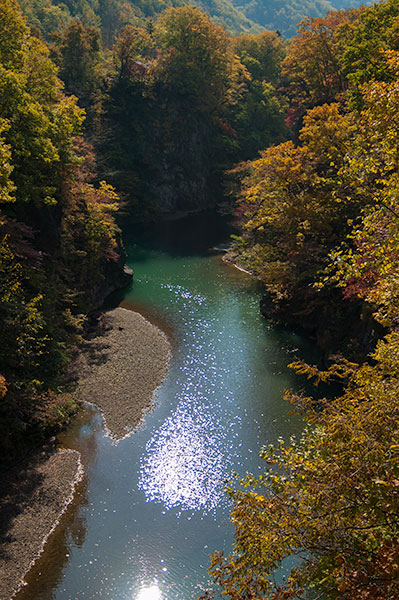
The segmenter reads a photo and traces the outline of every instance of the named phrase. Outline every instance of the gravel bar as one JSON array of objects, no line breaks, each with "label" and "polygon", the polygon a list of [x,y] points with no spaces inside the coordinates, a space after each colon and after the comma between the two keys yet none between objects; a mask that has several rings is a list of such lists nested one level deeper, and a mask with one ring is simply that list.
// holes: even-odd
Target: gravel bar
[{"label": "gravel bar", "polygon": [[170,353],[170,344],[165,334],[138,313],[124,308],[119,307],[101,316],[101,332],[85,342],[83,351],[79,359],[79,382],[75,393],[78,400],[93,403],[103,414],[108,435],[117,441],[129,435],[142,421],[147,411],[151,409],[154,393],[164,379],[168,368]]},{"label": "gravel bar", "polygon": [[72,450],[63,450],[45,449],[30,457],[24,464],[2,476],[0,491],[0,600],[10,600],[24,584],[24,578],[41,553],[48,538],[57,526],[60,518],[67,508],[73,498],[75,486],[82,479],[83,471],[79,453]]}]

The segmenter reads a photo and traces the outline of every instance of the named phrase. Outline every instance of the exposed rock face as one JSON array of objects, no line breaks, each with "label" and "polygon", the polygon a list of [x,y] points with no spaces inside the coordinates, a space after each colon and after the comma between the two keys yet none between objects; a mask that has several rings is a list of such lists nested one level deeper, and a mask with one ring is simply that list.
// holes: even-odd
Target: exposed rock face
[{"label": "exposed rock face", "polygon": [[215,204],[218,184],[215,175],[215,124],[199,111],[195,111],[177,100],[162,100],[158,98],[156,105],[149,100],[140,104],[136,97],[130,96],[126,106],[120,107],[117,114],[113,114],[103,141],[99,143],[102,160],[100,166],[102,170],[101,176],[112,183],[128,200],[131,215],[138,220],[153,220],[160,217],[179,216],[212,208]]},{"label": "exposed rock face", "polygon": [[[18,218],[28,224],[32,231],[33,243],[37,253],[41,257],[41,261],[50,278],[62,271],[69,262],[69,258],[62,243],[62,233],[61,229],[62,209],[61,205],[49,206],[35,206],[28,203],[23,209],[19,208]],[[92,283],[85,285],[83,290],[79,290],[82,294],[79,309],[86,312],[100,307],[108,295],[117,290],[126,287],[133,279],[133,271],[125,265],[126,254],[120,234],[116,234],[117,247],[116,251],[119,256],[117,261],[103,259],[99,261],[96,269],[100,276],[96,285]],[[70,279],[73,275],[80,284],[77,264],[74,268],[70,267],[70,272],[67,278],[68,283],[74,283]]]},{"label": "exposed rock face", "polygon": [[200,211],[211,207],[214,202],[211,189],[212,171],[211,157],[212,153],[209,125],[201,120],[200,115],[188,117],[176,109],[171,108],[167,113],[168,126],[173,133],[173,140],[168,139],[167,133],[164,129],[165,125],[161,123],[159,128],[155,132],[155,144],[159,151],[159,159],[156,163],[156,176],[149,184],[149,190],[156,209],[161,215],[179,214]]},{"label": "exposed rock face", "polygon": [[113,292],[127,287],[133,281],[133,271],[125,263],[126,255],[121,238],[118,238],[118,250],[119,258],[117,262],[110,261],[104,262],[101,267],[101,273],[103,277],[98,286],[91,289],[87,289],[84,299],[87,311],[96,309],[101,307],[107,297]]}]

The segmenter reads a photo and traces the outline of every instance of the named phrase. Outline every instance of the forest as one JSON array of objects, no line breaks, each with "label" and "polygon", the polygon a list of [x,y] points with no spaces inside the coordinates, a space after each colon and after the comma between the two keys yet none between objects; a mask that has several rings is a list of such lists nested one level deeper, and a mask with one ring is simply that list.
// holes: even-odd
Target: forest
[{"label": "forest", "polygon": [[[210,571],[214,586],[202,598],[214,598],[220,589],[231,600],[288,599],[395,600],[399,595],[399,327],[399,195],[399,1],[387,0],[375,5],[332,10],[328,2],[306,3],[289,21],[261,13],[261,3],[202,2],[194,7],[182,2],[51,2],[47,0],[0,0],[0,454],[3,468],[68,423],[77,409],[65,377],[92,310],[100,308],[107,294],[129,283],[121,232],[125,226],[216,209],[232,216],[237,230],[226,258],[259,278],[265,291],[260,309],[269,321],[300,330],[316,343],[324,359],[319,367],[296,359],[289,367],[324,390],[331,383],[336,397],[286,392],[286,398],[308,423],[302,436],[262,448],[265,473],[229,482],[228,493],[235,504],[231,516],[236,532],[232,554],[213,553]],[[288,557],[297,559],[284,581],[274,579],[274,571]],[[302,19],[294,36],[293,20],[303,9]]]},{"label": "forest", "polygon": [[117,35],[127,25],[144,27],[147,22],[153,23],[162,12],[168,8],[192,5],[196,6],[209,15],[215,23],[227,29],[231,34],[258,33],[265,29],[278,31],[285,37],[292,37],[296,32],[298,23],[305,17],[322,17],[329,10],[360,6],[361,2],[357,0],[346,2],[339,0],[281,0],[274,2],[267,0],[197,0],[193,3],[186,0],[111,0],[67,0],[63,2],[51,0],[21,0],[20,4],[24,13],[28,18],[29,25],[38,28],[49,40],[54,32],[63,30],[64,26],[77,17],[85,26],[92,26],[100,30],[104,46],[111,49]]}]

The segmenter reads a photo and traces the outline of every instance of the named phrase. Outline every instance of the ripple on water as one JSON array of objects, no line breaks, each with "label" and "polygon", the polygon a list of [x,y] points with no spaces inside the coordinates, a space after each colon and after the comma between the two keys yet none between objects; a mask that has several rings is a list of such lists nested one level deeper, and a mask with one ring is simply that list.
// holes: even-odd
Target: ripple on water
[{"label": "ripple on water", "polygon": [[167,509],[177,506],[183,510],[197,510],[208,511],[217,507],[223,496],[223,484],[226,474],[224,439],[224,427],[208,411],[206,404],[199,397],[192,396],[182,400],[175,410],[147,444],[147,453],[142,462],[138,485],[145,493],[147,501],[162,502]]},{"label": "ripple on water", "polygon": [[88,458],[87,487],[58,537],[54,564],[48,551],[31,580],[32,584],[22,590],[24,600],[49,600],[95,600],[187,600],[201,595],[207,584],[208,554],[216,549],[230,550],[233,531],[228,519],[229,500],[223,493],[224,482],[235,470],[241,475],[260,468],[256,447],[299,429],[287,417],[288,409],[281,400],[281,390],[295,384],[290,374],[285,374],[284,365],[293,359],[286,354],[299,342],[297,337],[269,327],[258,314],[259,295],[256,286],[243,274],[208,256],[171,257],[160,252],[147,252],[144,259],[132,263],[136,276],[127,300],[172,330],[175,342],[169,374],[158,393],[159,401],[141,429],[116,447],[101,432],[101,416],[86,418],[76,444]]},{"label": "ripple on water", "polygon": [[[223,390],[223,368],[218,372],[212,367],[216,359],[216,349],[211,340],[215,338],[214,324],[212,320],[200,318],[201,306],[208,301],[205,296],[191,293],[180,285],[163,285],[185,305],[186,320],[191,324],[185,329],[191,333],[183,339],[187,354],[180,368],[181,377],[177,383],[179,401],[174,411],[148,441],[145,454],[142,456],[138,486],[145,493],[147,502],[152,501],[164,504],[166,509],[177,507],[182,510],[200,511],[207,513],[226,501],[223,488],[231,468],[231,448],[226,439],[226,420],[229,416],[221,408],[220,393],[224,391],[225,400],[231,400],[232,392],[228,390]],[[215,388],[219,388],[219,402],[215,398]],[[195,313],[195,326],[192,321]],[[204,356],[204,346],[207,350]]]}]

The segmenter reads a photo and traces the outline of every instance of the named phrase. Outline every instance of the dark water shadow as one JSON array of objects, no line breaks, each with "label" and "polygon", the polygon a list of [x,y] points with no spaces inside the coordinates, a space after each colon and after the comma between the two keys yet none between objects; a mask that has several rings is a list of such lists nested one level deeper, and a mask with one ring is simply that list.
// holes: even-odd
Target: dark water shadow
[{"label": "dark water shadow", "polygon": [[[81,548],[85,542],[87,531],[85,508],[89,505],[88,496],[88,482],[87,475],[98,454],[98,445],[96,435],[80,436],[79,431],[93,423],[99,412],[87,405],[75,418],[70,427],[58,436],[60,447],[66,447],[79,451],[85,472],[83,479],[76,486],[73,499],[60,519],[58,525],[49,537],[42,553],[25,578],[27,585],[22,588],[15,597],[15,600],[52,600],[54,596],[54,591],[61,580],[65,569],[70,559],[70,548],[75,546]],[[96,426],[91,427],[93,433],[102,426],[99,418]]]},{"label": "dark water shadow", "polygon": [[47,541],[43,552],[25,578],[26,585],[15,595],[15,600],[30,600],[37,598],[44,600],[52,600],[54,596],[53,591],[61,579],[63,571],[69,560],[69,547],[71,543],[79,547],[83,545],[86,534],[86,524],[85,519],[81,512],[81,507],[88,504],[87,495],[87,482],[85,477],[75,488],[74,499],[60,519],[59,523]]},{"label": "dark water shadow", "polygon": [[230,236],[235,230],[231,223],[231,217],[222,216],[214,212],[205,212],[174,220],[166,220],[139,226],[126,224],[124,231],[124,241],[127,246],[138,244],[129,254],[133,254],[135,262],[148,260],[148,249],[161,251],[168,254],[172,257],[197,256],[207,255],[214,248],[229,242]]}]

